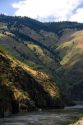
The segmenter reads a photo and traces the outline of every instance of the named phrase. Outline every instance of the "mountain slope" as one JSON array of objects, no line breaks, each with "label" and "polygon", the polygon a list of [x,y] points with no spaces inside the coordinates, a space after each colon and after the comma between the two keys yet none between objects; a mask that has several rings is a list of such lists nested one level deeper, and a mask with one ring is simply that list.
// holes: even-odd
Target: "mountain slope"
[{"label": "mountain slope", "polygon": [[18,60],[17,60],[13,57],[7,53],[8,52],[3,50],[5,49],[0,48],[0,108],[0,116],[2,116],[5,114],[3,113],[10,112],[15,113],[23,111],[27,111],[36,110],[39,108],[59,108],[63,107],[64,103],[63,105],[62,97],[59,91],[58,87],[55,86],[55,84],[50,77],[46,74],[42,72],[37,71],[32,69]]},{"label": "mountain slope", "polygon": [[63,86],[65,87],[60,87],[64,89],[63,92],[66,89],[65,93],[69,94],[72,97],[70,98],[81,100],[83,97],[83,84],[82,86],[83,80],[83,30],[79,31],[72,31],[74,32],[70,31],[71,32],[67,31],[65,31],[67,32],[63,34],[62,38],[60,38],[61,40],[58,44],[58,46],[56,50],[57,51],[59,51],[60,57],[60,62],[61,66],[58,70],[57,72],[61,75],[63,80],[63,84],[61,86],[65,85]]}]

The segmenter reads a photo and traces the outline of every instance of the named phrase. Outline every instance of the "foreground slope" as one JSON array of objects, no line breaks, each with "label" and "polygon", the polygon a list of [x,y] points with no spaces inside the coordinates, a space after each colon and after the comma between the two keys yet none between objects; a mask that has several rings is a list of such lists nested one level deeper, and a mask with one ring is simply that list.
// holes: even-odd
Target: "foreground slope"
[{"label": "foreground slope", "polygon": [[46,74],[42,72],[37,71],[32,69],[26,65],[17,60],[13,57],[11,56],[1,48],[0,49],[0,115],[3,116],[5,112],[16,113],[22,111],[27,111],[36,110],[39,108],[59,108],[63,107],[63,104],[61,95],[58,88],[53,84],[55,84],[50,77]]},{"label": "foreground slope", "polygon": [[79,119],[76,123],[70,125],[83,125],[83,117]]}]

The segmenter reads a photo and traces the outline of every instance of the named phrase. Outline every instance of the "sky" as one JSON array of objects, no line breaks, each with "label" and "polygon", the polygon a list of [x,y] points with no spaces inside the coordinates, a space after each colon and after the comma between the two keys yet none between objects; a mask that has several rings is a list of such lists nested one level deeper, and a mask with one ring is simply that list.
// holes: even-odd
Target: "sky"
[{"label": "sky", "polygon": [[26,16],[31,18],[36,19],[43,22],[47,22],[60,21],[71,21],[82,22],[83,24],[83,0],[0,0],[0,13],[3,13],[7,15],[18,16]]}]

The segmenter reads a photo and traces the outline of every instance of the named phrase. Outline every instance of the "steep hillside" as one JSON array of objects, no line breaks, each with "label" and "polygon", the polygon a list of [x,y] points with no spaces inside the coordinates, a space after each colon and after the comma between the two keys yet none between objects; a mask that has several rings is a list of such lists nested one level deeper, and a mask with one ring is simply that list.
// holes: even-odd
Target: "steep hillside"
[{"label": "steep hillside", "polygon": [[62,37],[61,39],[60,37],[60,42],[58,44],[58,48],[57,46],[56,51],[59,51],[60,57],[60,61],[61,67],[57,70],[58,74],[62,76],[63,83],[61,85],[63,90],[67,90],[64,92],[66,93],[72,97],[73,99],[77,99],[82,100],[83,98],[83,30],[79,31],[66,30]]},{"label": "steep hillside", "polygon": [[62,97],[59,91],[58,87],[56,87],[54,82],[52,80],[49,75],[45,74],[44,72],[40,72],[36,70],[31,69],[30,67],[24,64],[10,55],[9,55],[7,51],[4,51],[1,47],[0,49],[0,116],[4,116],[4,113],[15,113],[23,111],[27,111],[36,110],[40,108],[44,109],[49,108],[60,108],[64,106],[64,102],[62,101]]}]

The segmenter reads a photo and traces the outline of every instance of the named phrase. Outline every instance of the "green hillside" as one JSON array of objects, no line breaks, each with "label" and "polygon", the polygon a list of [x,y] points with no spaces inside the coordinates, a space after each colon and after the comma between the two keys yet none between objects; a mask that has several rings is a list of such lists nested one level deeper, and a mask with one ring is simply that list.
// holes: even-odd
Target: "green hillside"
[{"label": "green hillside", "polygon": [[66,34],[65,31],[61,39],[60,37],[61,42],[60,40],[56,49],[56,51],[58,51],[60,55],[60,62],[61,66],[57,71],[59,76],[60,75],[61,75],[63,82],[63,84],[62,82],[60,86],[62,90],[62,91],[66,90],[65,93],[66,93],[74,99],[78,100],[82,100],[83,96],[83,83],[82,85],[83,81],[83,30],[79,31],[73,31],[72,33],[72,29],[71,31],[66,31]]}]

